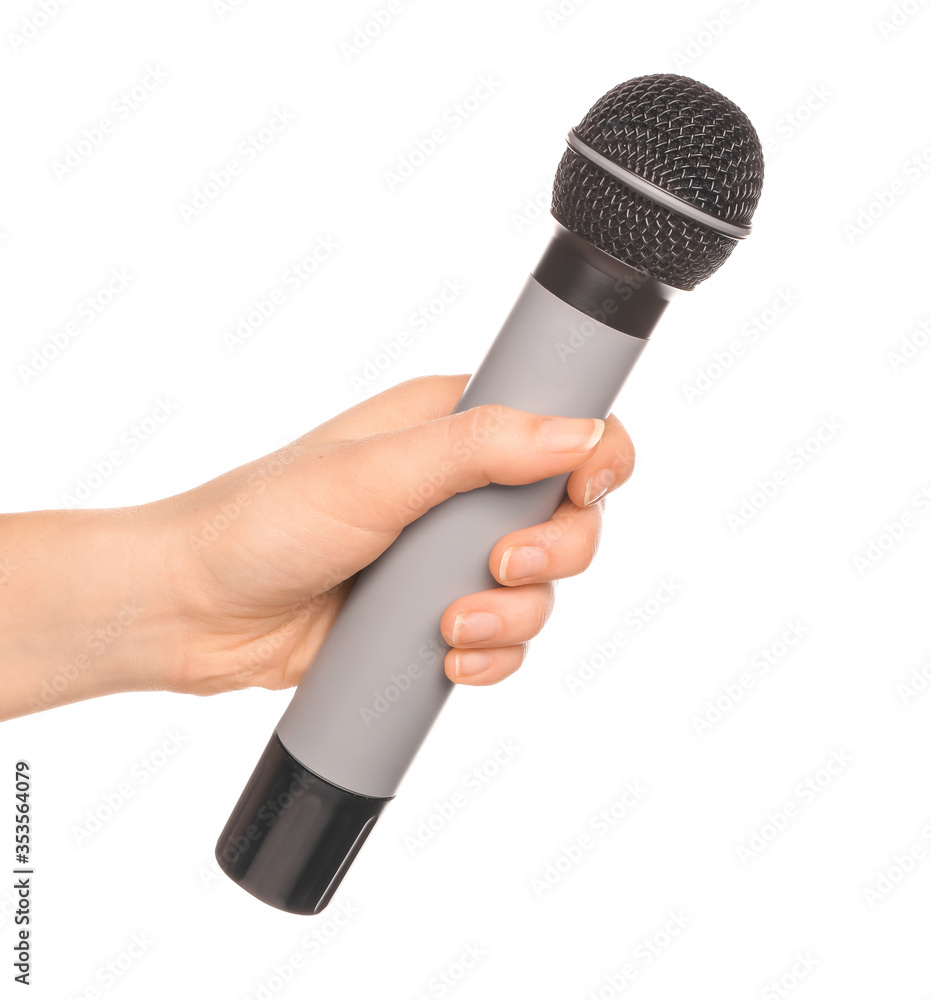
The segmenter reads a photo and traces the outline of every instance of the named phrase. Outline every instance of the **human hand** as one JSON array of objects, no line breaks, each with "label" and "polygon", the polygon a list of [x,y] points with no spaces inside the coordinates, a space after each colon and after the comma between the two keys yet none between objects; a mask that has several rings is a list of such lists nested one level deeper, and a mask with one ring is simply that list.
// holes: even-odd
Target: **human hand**
[{"label": "human hand", "polygon": [[[392,543],[405,525],[449,496],[494,482],[513,486],[571,471],[566,498],[549,522],[510,533],[493,547],[488,566],[501,587],[462,597],[445,610],[439,626],[449,646],[444,669],[451,680],[471,684],[493,684],[519,668],[529,640],[539,632],[552,610],[555,580],[582,572],[590,563],[599,542],[604,495],[628,479],[634,463],[630,439],[615,417],[602,421],[553,419],[502,407],[480,407],[451,416],[468,376],[438,376],[411,380],[360,403],[283,448],[184,493],[137,508],[95,511],[53,511],[7,516],[3,539],[19,534],[14,551],[66,578],[58,615],[30,627],[40,634],[16,650],[26,671],[8,691],[8,716],[112,691],[157,688],[205,695],[257,685],[275,689],[294,686],[308,667],[358,574]],[[101,648],[79,641],[93,623],[110,622],[124,599],[132,598],[136,616]],[[42,648],[42,631],[59,659],[68,654],[89,660],[62,689],[48,681],[62,676]],[[409,503],[419,484],[452,456],[459,456],[441,485],[422,505]],[[492,435],[476,433],[489,425],[497,428]],[[17,616],[16,599],[7,610]]]},{"label": "human hand", "polygon": [[[633,448],[617,418],[610,418],[597,447],[593,441],[601,422],[590,420],[569,421],[567,425],[583,435],[572,446],[550,451],[540,440],[546,419],[499,407],[500,429],[481,446],[475,429],[493,423],[485,407],[449,416],[467,382],[467,376],[422,378],[406,382],[344,412],[283,449],[161,504],[162,514],[180,530],[187,594],[187,660],[171,686],[200,693],[254,685],[281,689],[296,684],[314,656],[346,596],[356,573],[384,551],[409,521],[453,494],[492,483],[521,484],[573,470],[566,499],[549,523],[517,531],[500,540],[490,554],[489,568],[502,587],[463,597],[447,608],[440,623],[443,639],[452,647],[444,664],[450,680],[474,684],[497,682],[519,667],[528,641],[540,631],[553,606],[554,581],[586,569],[598,545],[602,512],[599,496],[626,480],[632,471]],[[410,505],[411,494],[446,458],[466,453],[428,503]]]}]

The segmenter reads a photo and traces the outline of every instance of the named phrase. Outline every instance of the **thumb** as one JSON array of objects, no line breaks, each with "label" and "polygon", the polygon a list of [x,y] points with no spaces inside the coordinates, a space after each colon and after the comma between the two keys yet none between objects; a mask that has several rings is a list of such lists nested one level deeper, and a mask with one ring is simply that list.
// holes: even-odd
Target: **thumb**
[{"label": "thumb", "polygon": [[485,405],[433,420],[327,448],[326,472],[317,464],[314,478],[315,506],[328,501],[343,519],[368,531],[395,532],[450,496],[492,483],[515,485],[533,482],[570,471],[582,465],[604,432],[604,421],[592,418],[567,418],[533,414],[500,405]]}]

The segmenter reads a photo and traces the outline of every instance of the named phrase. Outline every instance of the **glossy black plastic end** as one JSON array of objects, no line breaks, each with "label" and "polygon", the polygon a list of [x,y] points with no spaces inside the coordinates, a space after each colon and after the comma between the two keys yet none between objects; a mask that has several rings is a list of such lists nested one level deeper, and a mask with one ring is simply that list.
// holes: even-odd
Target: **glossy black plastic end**
[{"label": "glossy black plastic end", "polygon": [[271,739],[219,838],[215,853],[219,865],[226,874],[248,892],[270,905],[295,914],[317,914],[327,905],[389,798],[369,798],[332,785],[306,768],[287,751],[275,733]]}]

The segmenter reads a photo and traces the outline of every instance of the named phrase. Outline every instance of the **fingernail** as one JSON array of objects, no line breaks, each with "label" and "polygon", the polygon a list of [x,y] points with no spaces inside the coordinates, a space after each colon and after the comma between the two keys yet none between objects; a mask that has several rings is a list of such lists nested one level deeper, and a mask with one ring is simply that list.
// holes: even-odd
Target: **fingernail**
[{"label": "fingernail", "polygon": [[455,677],[462,677],[474,676],[483,672],[490,666],[491,656],[486,652],[478,650],[470,650],[455,653]]},{"label": "fingernail", "polygon": [[499,577],[503,580],[513,581],[536,576],[545,568],[546,557],[544,551],[537,546],[512,546],[506,549],[502,557],[499,569]]},{"label": "fingernail", "polygon": [[582,452],[590,450],[601,438],[605,425],[603,420],[590,418],[550,418],[543,422],[541,433],[543,444],[548,450],[556,452]]},{"label": "fingernail", "polygon": [[482,642],[493,638],[500,632],[500,620],[496,614],[484,612],[460,612],[456,616],[452,634],[452,642],[454,646],[464,643]]},{"label": "fingernail", "polygon": [[611,469],[602,469],[590,477],[586,485],[584,500],[584,506],[588,506],[600,500],[615,484],[616,478]]}]

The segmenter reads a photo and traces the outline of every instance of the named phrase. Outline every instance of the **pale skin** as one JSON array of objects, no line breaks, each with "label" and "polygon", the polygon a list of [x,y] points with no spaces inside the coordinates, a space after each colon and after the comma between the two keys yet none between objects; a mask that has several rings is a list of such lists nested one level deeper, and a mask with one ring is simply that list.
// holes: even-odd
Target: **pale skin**
[{"label": "pale skin", "polygon": [[458,599],[444,611],[439,625],[449,649],[444,664],[448,678],[465,685],[492,685],[516,671],[553,609],[555,580],[580,573],[591,563],[600,537],[604,496],[629,479],[635,455],[626,431],[612,414],[607,420],[554,418],[501,407],[481,407],[450,416],[468,380],[463,376],[432,376],[403,383],[351,408],[282,449],[181,494],[138,507],[18,513],[0,516],[0,718],[6,719],[114,692],[161,690],[204,695],[255,686],[273,689],[293,687],[307,669],[359,572],[391,544],[405,525],[449,496],[493,482],[513,486],[571,471],[566,498],[549,522],[519,530],[497,541],[487,563],[499,587]]}]

